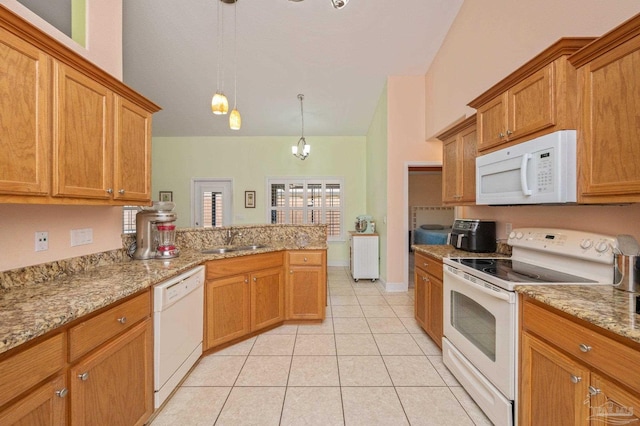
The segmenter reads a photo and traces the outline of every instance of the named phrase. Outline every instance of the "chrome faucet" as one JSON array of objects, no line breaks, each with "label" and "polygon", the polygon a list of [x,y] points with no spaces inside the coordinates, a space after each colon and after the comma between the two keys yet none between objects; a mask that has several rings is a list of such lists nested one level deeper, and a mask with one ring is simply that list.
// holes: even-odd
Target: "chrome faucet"
[{"label": "chrome faucet", "polygon": [[225,240],[225,245],[231,245],[233,241],[236,236],[240,236],[242,235],[240,231],[238,230],[234,231],[233,232],[231,228],[227,230],[227,232]]}]

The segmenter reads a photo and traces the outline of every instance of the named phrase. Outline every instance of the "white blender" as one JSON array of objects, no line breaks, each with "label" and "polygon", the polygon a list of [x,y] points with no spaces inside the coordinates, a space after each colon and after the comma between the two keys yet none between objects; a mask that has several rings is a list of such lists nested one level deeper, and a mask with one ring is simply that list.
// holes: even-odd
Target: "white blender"
[{"label": "white blender", "polygon": [[375,224],[372,219],[372,216],[368,215],[360,215],[356,217],[355,226],[355,230],[359,233],[370,234],[375,233]]}]

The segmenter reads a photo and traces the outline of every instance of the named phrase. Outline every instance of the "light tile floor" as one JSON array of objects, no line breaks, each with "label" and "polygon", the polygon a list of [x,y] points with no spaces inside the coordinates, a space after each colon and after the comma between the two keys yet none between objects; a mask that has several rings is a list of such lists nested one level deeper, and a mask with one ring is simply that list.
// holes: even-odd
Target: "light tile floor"
[{"label": "light tile floor", "polygon": [[326,320],[321,324],[299,325],[284,325],[203,358],[154,420],[153,426],[172,425],[353,425],[492,425],[443,364],[440,350],[413,319],[413,287],[406,293],[387,293],[380,284],[367,281],[353,282],[346,268],[329,268],[328,277],[329,294]]}]

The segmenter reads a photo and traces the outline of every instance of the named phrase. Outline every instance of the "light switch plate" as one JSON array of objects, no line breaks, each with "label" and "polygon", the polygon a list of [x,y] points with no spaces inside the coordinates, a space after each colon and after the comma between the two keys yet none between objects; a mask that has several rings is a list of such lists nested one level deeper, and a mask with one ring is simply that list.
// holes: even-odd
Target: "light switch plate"
[{"label": "light switch plate", "polygon": [[93,228],[84,228],[82,229],[74,229],[70,231],[71,247],[90,244],[93,243]]}]

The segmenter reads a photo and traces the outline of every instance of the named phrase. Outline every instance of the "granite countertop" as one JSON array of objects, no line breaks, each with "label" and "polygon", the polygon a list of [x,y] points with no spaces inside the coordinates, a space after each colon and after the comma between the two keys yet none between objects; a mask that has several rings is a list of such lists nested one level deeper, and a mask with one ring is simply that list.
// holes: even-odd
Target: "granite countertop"
[{"label": "granite countertop", "polygon": [[635,313],[635,297],[640,294],[621,291],[614,288],[610,285],[542,285],[528,286],[516,286],[516,291],[526,295],[545,304],[597,326],[634,341],[640,344],[640,315]]},{"label": "granite countertop", "polygon": [[414,251],[432,256],[440,260],[446,257],[508,257],[507,255],[495,252],[489,253],[476,253],[457,249],[450,245],[411,245]]},{"label": "granite countertop", "polygon": [[[203,254],[197,249],[183,249],[177,258],[166,260],[128,260],[98,267],[84,272],[80,272],[35,284],[0,290],[0,354],[7,351],[83,316],[173,277],[207,261],[284,250],[295,250],[301,248],[291,245],[269,246],[251,251],[230,252],[223,254]],[[318,249],[327,249],[326,242],[305,246],[306,250]]]}]

